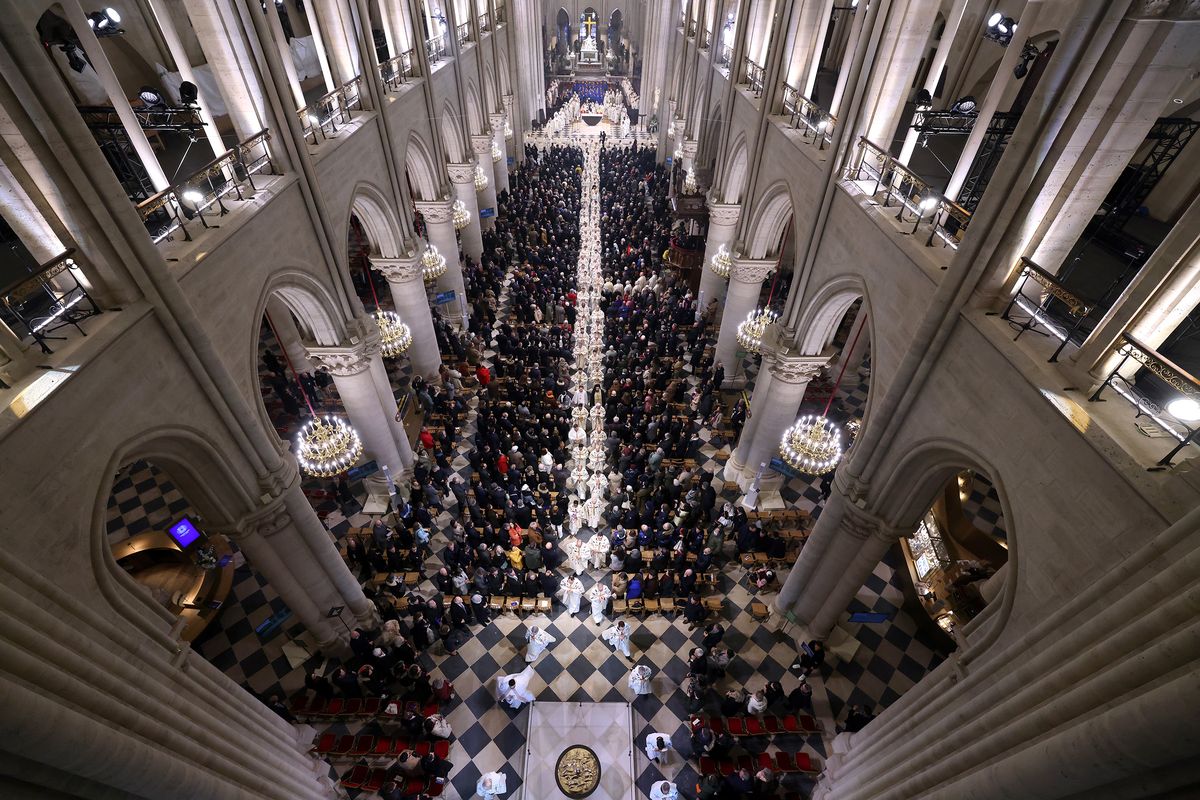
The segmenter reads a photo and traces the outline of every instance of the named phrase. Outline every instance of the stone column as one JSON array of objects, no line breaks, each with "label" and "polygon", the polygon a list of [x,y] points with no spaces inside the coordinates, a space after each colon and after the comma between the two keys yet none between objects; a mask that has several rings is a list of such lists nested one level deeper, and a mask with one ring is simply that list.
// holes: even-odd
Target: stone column
[{"label": "stone column", "polygon": [[414,254],[400,258],[386,258],[374,257],[370,259],[371,266],[383,275],[387,281],[396,311],[412,331],[413,341],[407,354],[414,371],[427,380],[435,380],[440,363],[440,355],[424,284],[419,256]]},{"label": "stone column", "polygon": [[495,222],[494,213],[497,207],[497,195],[496,182],[491,154],[491,145],[492,137],[490,133],[479,135],[471,135],[471,147],[479,167],[487,179],[487,186],[477,193],[480,211],[492,209],[493,216],[479,219],[483,230],[493,230]]},{"label": "stone column", "polygon": [[681,150],[682,154],[682,167],[685,173],[693,168],[695,159],[698,149],[698,141],[694,139],[685,139],[682,144]]},{"label": "stone column", "polygon": [[[1017,81],[1013,71],[1021,59],[1022,44],[1027,37],[1015,35],[1006,49],[979,109],[978,114],[947,185],[944,195],[947,199],[956,199],[974,164],[975,157],[984,139],[992,118],[1011,85]],[[1041,0],[1029,0],[1021,14],[1020,26],[1023,31],[1036,30],[1036,21],[1042,6]],[[938,51],[942,52],[940,45]]]},{"label": "stone column", "polygon": [[713,272],[711,268],[712,259],[723,244],[732,256],[733,241],[741,212],[741,206],[737,204],[724,204],[710,200],[708,204],[709,214],[709,225],[707,233],[703,269],[699,287],[697,315],[699,315],[711,300],[716,299],[720,308],[725,299],[727,281]]},{"label": "stone column", "polygon": [[372,369],[372,363],[381,359],[377,330],[359,336],[359,341],[333,347],[312,347],[310,353],[332,377],[349,419],[363,441],[365,459],[371,459],[395,472],[401,471],[405,465],[393,427],[395,406],[385,408],[376,382],[378,375]]},{"label": "stone column", "polygon": [[356,55],[356,48],[352,46],[350,37],[357,34],[350,20],[349,10],[344,0],[324,0],[311,5],[312,14],[307,15],[311,23],[316,14],[316,26],[320,27],[321,38],[332,73],[335,85],[340,86],[358,76],[359,70]]},{"label": "stone column", "polygon": [[447,170],[453,189],[455,199],[462,202],[470,215],[470,221],[466,227],[458,231],[462,252],[476,262],[480,260],[483,250],[478,199],[474,184],[475,166],[469,162],[462,164],[447,164]]},{"label": "stone column", "polygon": [[763,282],[776,267],[775,260],[735,259],[729,281],[716,349],[716,362],[724,366],[726,374],[726,387],[739,387],[745,383],[742,373],[742,359],[737,356],[738,347],[736,339],[737,327],[757,305]]},{"label": "stone column", "polygon": [[492,128],[492,144],[497,148],[501,155],[499,161],[493,160],[493,169],[495,177],[495,187],[497,194],[508,191],[510,187],[507,160],[507,153],[506,142],[504,133],[507,119],[506,113],[498,113],[490,116]]},{"label": "stone column", "polygon": [[864,101],[862,119],[857,129],[873,141],[887,147],[896,131],[919,64],[925,53],[925,48],[939,5],[938,0],[910,0],[905,4],[893,2],[884,30],[884,35],[874,60]]},{"label": "stone column", "polygon": [[744,491],[748,489],[760,468],[764,469],[763,478],[778,483],[778,475],[769,469],[770,460],[779,453],[783,432],[794,423],[809,382],[828,361],[827,357],[776,355],[767,363],[766,358],[759,374],[769,372],[770,380],[763,385],[756,385],[751,398],[750,417],[754,424],[744,429],[735,450],[726,467],[727,480],[736,480]]},{"label": "stone column", "polygon": [[857,8],[851,12],[841,12],[851,14],[852,18],[849,28],[849,32],[838,72],[838,78],[830,107],[832,115],[840,119],[844,116],[841,106],[846,91],[848,78],[850,71],[849,67],[853,62],[856,50],[860,45],[861,33],[866,15],[866,8]]},{"label": "stone column", "polygon": [[834,362],[830,364],[829,369],[832,378],[837,379],[845,364],[845,370],[836,389],[851,385],[856,385],[859,379],[862,364],[870,343],[870,334],[866,327],[868,320],[864,309],[860,307],[852,324],[849,337]]},{"label": "stone column", "polygon": [[238,140],[243,141],[268,126],[265,120],[265,102],[260,84],[254,74],[254,59],[242,37],[229,30],[231,21],[223,8],[218,7],[219,0],[190,0],[183,6],[199,41],[227,109]]},{"label": "stone column", "polygon": [[[929,68],[923,88],[932,98],[935,94],[944,70],[948,57],[966,10],[968,0],[955,0],[946,20],[942,34]],[[903,164],[907,164],[912,155],[919,137],[919,132],[911,127],[908,127],[898,160]],[[997,77],[1001,76],[1000,67],[997,73]]]},{"label": "stone column", "polygon": [[[438,201],[416,201],[415,206],[423,215],[426,227],[426,239],[446,258],[448,270],[437,282],[437,290],[442,291],[456,291],[455,301],[466,296],[457,236],[452,223],[452,203],[448,199]],[[461,303],[455,302],[444,305],[439,311],[444,317],[456,321],[462,320]]]},{"label": "stone column", "polygon": [[268,299],[265,310],[271,327],[293,368],[299,373],[312,373],[315,368],[308,358],[308,351],[291,311],[277,294],[272,294]]},{"label": "stone column", "polygon": [[900,539],[900,531],[849,501],[839,489],[835,489],[776,599],[777,610],[790,611],[802,629],[801,636],[821,639],[827,636],[888,549]]}]

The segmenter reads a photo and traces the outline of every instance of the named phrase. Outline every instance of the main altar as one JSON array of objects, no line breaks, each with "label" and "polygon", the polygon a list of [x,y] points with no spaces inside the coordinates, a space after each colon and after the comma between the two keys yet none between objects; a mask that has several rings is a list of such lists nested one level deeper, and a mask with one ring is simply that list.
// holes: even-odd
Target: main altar
[{"label": "main altar", "polygon": [[634,749],[631,706],[624,702],[537,702],[530,706],[522,800],[635,800]]}]

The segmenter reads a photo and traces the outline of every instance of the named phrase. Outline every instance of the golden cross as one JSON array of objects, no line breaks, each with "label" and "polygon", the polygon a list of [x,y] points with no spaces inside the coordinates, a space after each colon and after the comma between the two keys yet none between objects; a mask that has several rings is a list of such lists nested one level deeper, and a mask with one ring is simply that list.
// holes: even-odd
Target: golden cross
[{"label": "golden cross", "polygon": [[585,38],[590,38],[593,32],[593,28],[597,25],[597,23],[593,15],[589,13],[585,17],[583,24],[585,28]]}]

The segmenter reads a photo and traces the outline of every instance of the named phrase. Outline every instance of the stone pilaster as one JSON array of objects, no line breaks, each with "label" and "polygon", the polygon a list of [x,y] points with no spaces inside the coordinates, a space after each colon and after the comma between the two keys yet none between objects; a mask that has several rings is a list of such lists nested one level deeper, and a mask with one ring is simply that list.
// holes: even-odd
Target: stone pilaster
[{"label": "stone pilaster", "polygon": [[470,223],[458,232],[463,253],[477,262],[481,259],[483,248],[478,198],[474,185],[475,165],[471,162],[459,164],[447,164],[447,171],[456,200],[462,202],[470,215]]},{"label": "stone pilaster", "polygon": [[455,302],[446,304],[439,309],[443,316],[454,321],[462,321],[462,305],[457,301],[465,296],[465,287],[459,253],[458,239],[452,223],[452,200],[445,199],[433,201],[416,201],[414,204],[425,220],[427,241],[436,247],[446,259],[448,270],[437,282],[437,289],[442,292],[451,290],[456,293]]},{"label": "stone pilaster", "polygon": [[440,356],[427,296],[419,256],[413,253],[400,258],[370,257],[371,267],[384,276],[391,292],[394,306],[404,322],[409,325],[414,339],[408,353],[409,360],[416,372],[426,379],[436,378]]},{"label": "stone pilaster", "polygon": [[492,216],[481,218],[481,224],[484,230],[491,230],[494,226],[495,212],[497,208],[497,190],[494,166],[491,155],[492,134],[488,132],[480,135],[471,135],[471,149],[476,158],[477,165],[487,179],[487,186],[477,193],[479,205],[481,212],[487,209],[492,209]]},{"label": "stone pilaster", "polygon": [[698,313],[702,313],[704,309],[712,300],[717,300],[719,310],[725,301],[726,287],[726,280],[715,274],[710,266],[714,256],[723,245],[731,254],[737,224],[741,216],[741,205],[718,203],[711,199],[708,204],[709,222],[704,255],[704,264],[699,287],[698,304]]},{"label": "stone pilaster", "polygon": [[757,305],[763,282],[777,266],[775,260],[755,260],[738,258],[734,260],[727,293],[716,350],[716,361],[725,367],[726,381],[735,386],[742,375],[742,359],[737,356],[738,348],[736,339],[737,327]]}]

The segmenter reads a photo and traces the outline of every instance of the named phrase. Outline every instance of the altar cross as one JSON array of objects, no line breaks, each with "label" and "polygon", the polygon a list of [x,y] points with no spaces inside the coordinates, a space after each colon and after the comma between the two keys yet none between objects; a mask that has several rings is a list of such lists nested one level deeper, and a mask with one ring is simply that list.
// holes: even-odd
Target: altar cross
[{"label": "altar cross", "polygon": [[584,38],[589,40],[594,32],[593,30],[598,24],[593,14],[589,13],[584,15],[584,19],[582,25],[584,28]]}]

